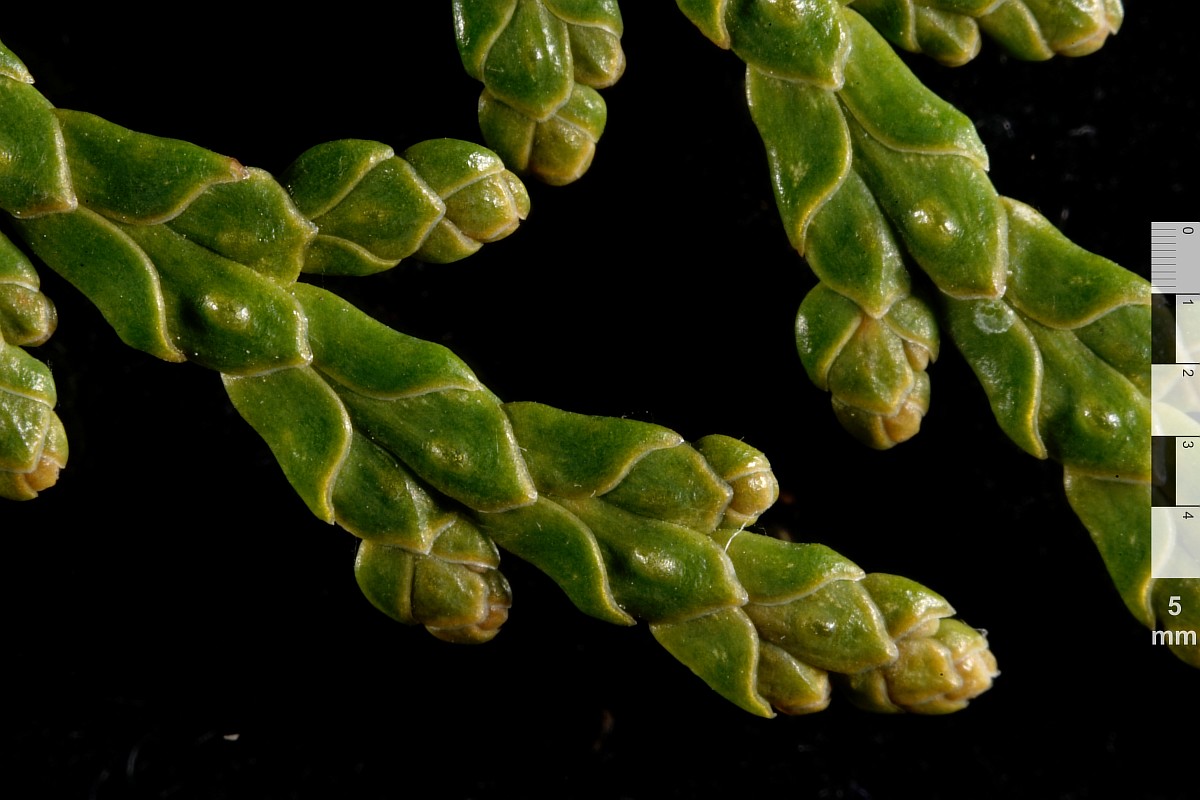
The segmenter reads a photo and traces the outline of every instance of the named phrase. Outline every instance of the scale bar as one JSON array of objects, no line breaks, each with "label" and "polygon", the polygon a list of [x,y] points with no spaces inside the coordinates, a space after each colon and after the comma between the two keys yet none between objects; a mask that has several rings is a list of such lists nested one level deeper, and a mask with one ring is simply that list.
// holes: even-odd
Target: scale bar
[{"label": "scale bar", "polygon": [[1161,294],[1182,293],[1189,294],[1200,293],[1200,226],[1200,222],[1153,222],[1151,226],[1150,246],[1151,260],[1151,282],[1152,292]]}]

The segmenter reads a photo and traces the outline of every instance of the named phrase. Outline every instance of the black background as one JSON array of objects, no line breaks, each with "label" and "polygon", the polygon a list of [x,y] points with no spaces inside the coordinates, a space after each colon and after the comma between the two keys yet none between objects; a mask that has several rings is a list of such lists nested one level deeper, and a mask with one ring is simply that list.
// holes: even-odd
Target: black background
[{"label": "black background", "polygon": [[[0,505],[6,698],[1,702],[8,796],[87,798],[560,797],[681,798],[776,792],[792,797],[1194,797],[1200,676],[1157,646],[1122,606],[1086,533],[1062,499],[1060,467],[1024,456],[999,433],[971,373],[948,345],[932,370],[934,405],[918,438],[885,454],[864,450],[837,427],[825,395],[809,384],[792,349],[792,316],[813,279],[786,241],[773,205],[761,144],[745,111],[741,63],[707,43],[669,3],[625,3],[627,74],[606,96],[610,121],[590,174],[570,188],[532,187],[533,215],[516,235],[455,266],[409,264],[370,280],[325,282],[397,328],[453,347],[501,397],[662,423],[693,439],[714,431],[743,438],[768,452],[786,494],[764,525],[831,545],[869,570],[903,573],[946,595],[970,624],[987,628],[1004,675],[965,712],[944,718],[873,717],[838,699],[819,716],[758,720],[726,704],[659,648],[645,628],[619,629],[581,616],[539,572],[506,558],[516,604],[503,634],[484,647],[450,646],[388,620],[361,598],[352,575],[354,539],[313,519],[288,487],[266,448],[230,407],[215,376],[197,367],[166,364],[125,348],[73,289],[48,273],[42,280],[60,309],[59,333],[35,353],[53,366],[73,454],[59,485],[31,503]],[[338,137],[374,138],[402,148],[425,137],[479,138],[473,114],[479,86],[461,72],[444,4],[421,3],[419,10],[259,19],[209,5],[189,18],[4,17],[0,37],[24,59],[54,104],[90,111],[137,130],[187,139],[277,173],[307,146]],[[1134,4],[1121,34],[1095,56],[1032,65],[1008,60],[989,45],[974,63],[954,71],[909,58],[923,79],[971,116],[988,146],[998,191],[1033,204],[1079,243],[1146,274],[1150,221],[1197,218],[1192,33],[1161,4]]]}]

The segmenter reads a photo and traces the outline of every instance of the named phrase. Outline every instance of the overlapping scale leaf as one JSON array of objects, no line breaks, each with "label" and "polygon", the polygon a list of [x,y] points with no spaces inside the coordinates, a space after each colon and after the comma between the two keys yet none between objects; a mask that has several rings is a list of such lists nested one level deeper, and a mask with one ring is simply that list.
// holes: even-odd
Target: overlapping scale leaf
[{"label": "overlapping scale leaf", "polygon": [[854,672],[891,663],[897,656],[895,648],[887,636],[868,593],[851,580],[826,585],[800,600],[770,605],[751,603],[745,609],[762,638],[777,645],[801,661],[821,669],[841,673]]},{"label": "overlapping scale leaf", "polygon": [[[650,627],[655,639],[678,660],[690,669],[715,691],[744,710],[766,718],[774,715],[769,700],[760,693],[759,668],[761,661],[760,645],[754,624],[741,608],[726,608],[698,617],[679,621],[653,623]],[[796,705],[804,704],[803,700],[794,699],[803,689],[796,686],[796,677],[780,669],[771,673],[769,690],[773,696],[788,695]]]},{"label": "overlapping scale leaf", "polygon": [[507,616],[512,600],[510,587],[498,569],[499,555],[492,543],[466,520],[458,519],[441,533],[428,555],[370,540],[360,542],[355,564],[355,574],[361,589],[369,601],[384,613],[406,624],[420,624],[437,637],[454,643],[483,643],[495,637]]},{"label": "overlapping scale leaf", "polygon": [[[17,228],[35,255],[77,288],[97,307],[108,323],[126,344],[167,361],[183,361],[186,357],[173,340],[168,323],[168,314],[159,275],[152,261],[137,244],[112,221],[86,208],[79,208],[73,212],[43,216],[17,222]],[[94,264],[104,264],[104,270],[93,269]]]},{"label": "overlapping scale leaf", "polygon": [[414,396],[441,390],[483,391],[484,387],[466,364],[446,347],[400,333],[356,309],[337,295],[310,284],[298,283],[290,289],[302,305],[308,324],[308,338],[319,359],[322,372],[336,381],[372,396]]},{"label": "overlapping scale leaf", "polygon": [[929,381],[924,369],[938,355],[938,328],[930,308],[910,294],[910,279],[891,228],[862,179],[852,171],[831,199],[817,213],[810,228],[807,260],[822,282],[812,290],[801,305],[796,322],[797,349],[812,381],[820,388],[831,391],[834,410],[845,427],[864,442],[882,450],[915,435],[929,404]]},{"label": "overlapping scale leaf", "polygon": [[538,403],[508,403],[505,407],[520,440],[537,444],[527,449],[526,462],[541,492],[562,497],[586,497],[610,492],[643,456],[652,451],[683,444],[682,436],[666,428],[633,420],[573,414]]},{"label": "overlapping scale leaf", "polygon": [[1072,330],[1075,335],[1083,345],[1132,383],[1142,395],[1151,396],[1151,342],[1145,334],[1152,326],[1152,307],[1148,304],[1129,304],[1117,307],[1095,320]]},{"label": "overlapping scale leaf", "polygon": [[818,712],[828,707],[831,697],[831,683],[827,672],[808,665],[792,656],[781,648],[767,642],[760,641],[756,688],[760,695],[775,708],[787,715],[800,715]]},{"label": "overlapping scale leaf", "polygon": [[539,0],[515,0],[505,4],[507,15],[500,17],[484,3],[454,2],[454,13],[462,51],[465,31],[485,27],[475,19],[478,14],[488,15],[491,31],[470,38],[471,42],[487,41],[486,52],[478,53],[472,49],[470,58],[464,56],[464,64],[470,63],[473,76],[482,81],[492,94],[533,119],[544,120],[568,99],[574,82],[574,69],[567,25]]},{"label": "overlapping scale leaf", "polygon": [[743,60],[765,74],[786,81],[805,83],[828,90],[840,89],[843,81],[843,69],[851,48],[838,0],[819,0],[803,3],[765,3],[746,0],[677,0],[678,7],[709,39],[722,48],[731,49]]},{"label": "overlapping scale leaf", "polygon": [[1010,260],[1012,284],[1008,298],[1021,312],[1047,326],[1062,329],[1079,328],[1125,304],[1149,305],[1149,286],[1145,281],[1110,261],[1080,248],[1064,236],[1031,207],[1005,197],[1004,203],[1010,222]]},{"label": "overlapping scale leaf", "polygon": [[1046,457],[1047,451],[1038,426],[1037,412],[1045,366],[1032,333],[1011,307],[1002,300],[983,299],[963,301],[947,301],[943,318],[955,346],[971,366],[987,395],[994,415],[1002,430],[1021,448],[1038,458]]},{"label": "overlapping scale leaf", "polygon": [[[491,539],[445,505],[429,486],[481,508],[509,501],[515,484],[520,504],[532,502],[533,491],[514,452],[496,454],[497,444],[504,441],[507,423],[495,400],[457,358],[441,347],[404,336],[367,317],[336,296],[315,287],[298,284],[292,293],[304,311],[313,352],[313,363],[240,377],[222,376],[234,406],[267,442],[294,488],[318,517],[339,524],[362,539],[355,569],[361,589],[372,603],[401,622],[424,625],[435,635],[454,642],[483,642],[493,637],[506,617],[511,598],[507,583],[497,570],[498,553]],[[464,426],[462,405],[442,405],[435,411],[416,409],[408,402],[443,398],[447,395],[477,397],[482,403],[468,408]],[[413,452],[413,446],[451,447],[466,464]],[[511,475],[497,476],[496,463],[504,463]],[[483,408],[484,427],[470,424]],[[371,402],[370,413],[361,414],[363,402]]]},{"label": "overlapping scale leaf", "polygon": [[476,515],[476,521],[491,538],[504,549],[536,566],[558,585],[580,611],[613,624],[632,625],[636,621],[619,603],[611,586],[603,551],[589,527],[575,515],[557,503],[544,496],[539,496],[536,503],[501,513]]},{"label": "overlapping scale leaf", "polygon": [[[772,704],[793,714],[818,710],[828,703],[829,683],[825,668],[856,671],[888,664],[895,655],[870,597],[857,584],[863,572],[824,547],[792,545],[737,530],[768,507],[777,495],[777,486],[761,453],[725,436],[706,437],[692,450],[663,428],[633,421],[579,416],[532,403],[506,405],[540,493],[538,505],[495,515],[477,515],[486,529],[505,549],[527,547],[546,533],[559,542],[565,529],[575,536],[577,557],[550,559],[549,575],[579,575],[578,564],[595,563],[586,580],[563,585],[573,599],[601,596],[593,588],[604,580],[617,604],[630,615],[650,620],[655,639],[719,693],[753,714],[771,715]],[[680,515],[681,505],[701,503],[695,487],[722,485],[729,490],[713,492],[708,502],[726,511],[720,517]],[[740,527],[715,529],[707,539],[679,522],[709,527],[711,517]],[[541,567],[547,554],[532,552],[532,560]],[[593,562],[582,557],[594,541]],[[714,575],[727,575],[724,591]],[[579,466],[568,456],[571,452],[583,458]]]},{"label": "overlapping scale leaf", "polygon": [[57,401],[57,394],[49,368],[16,345],[9,344],[0,336],[0,497],[18,500],[30,499],[56,482],[59,470],[66,465],[68,454],[66,434],[54,409]]},{"label": "overlapping scale leaf", "polygon": [[849,691],[852,699],[877,711],[909,711],[928,714],[954,711],[988,689],[996,673],[995,662],[982,635],[956,620],[944,619],[954,611],[938,596],[918,584],[891,576],[867,576],[855,565],[824,546],[792,544],[739,530],[723,529],[713,535],[728,555],[749,597],[744,607],[723,609],[694,619],[652,624],[654,635],[665,647],[722,695],[750,712],[770,717],[771,707],[792,715],[822,710],[829,703],[831,671]]},{"label": "overlapping scale leaf", "polygon": [[849,133],[842,111],[834,95],[818,87],[773,78],[751,67],[747,70],[747,95],[751,114],[766,147],[776,202],[789,240],[801,255],[805,254],[808,229],[816,211],[833,196],[849,172],[852,156]]},{"label": "overlapping scale leaf", "polygon": [[710,466],[705,458],[691,446],[682,445],[649,452],[634,465],[615,488],[603,495],[605,502],[635,514],[652,517],[704,533],[715,530],[722,520],[733,498],[733,490]]},{"label": "overlapping scale leaf", "polygon": [[[704,534],[719,522],[732,499],[733,491],[694,449],[681,442],[677,434],[653,425],[632,420],[578,415],[529,402],[505,405],[538,492],[581,522],[594,538],[616,602],[632,616],[657,621],[682,620],[744,602],[744,595],[725,556]],[[688,524],[701,524],[708,530],[697,530]]]},{"label": "overlapping scale leaf", "polygon": [[932,715],[952,713],[966,707],[969,701],[988,689],[998,673],[994,659],[982,634],[955,619],[940,620],[935,634],[914,639],[903,639],[897,642],[899,654],[895,662],[879,669],[850,677],[847,682],[852,700],[863,709],[883,713],[905,712]]},{"label": "overlapping scale leaf", "polygon": [[847,81],[838,93],[838,99],[871,137],[896,151],[935,154],[953,154],[969,158],[986,171],[988,163],[986,151],[970,120],[961,112],[924,86],[866,21],[854,13],[845,13],[846,25],[854,49],[846,67]]},{"label": "overlapping scale leaf", "polygon": [[920,584],[900,576],[872,573],[861,581],[884,617],[889,635],[895,642],[899,654],[894,662],[847,677],[846,684],[853,702],[869,710],[887,713],[905,711],[924,714],[943,714],[961,710],[972,699],[989,689],[998,672],[995,658],[990,651],[984,634],[950,617],[955,611],[943,598]]},{"label": "overlapping scale leaf", "polygon": [[167,223],[167,227],[195,243],[282,285],[291,285],[299,277],[308,248],[317,232],[317,227],[300,212],[284,189],[264,170],[248,169],[246,179],[232,183],[214,185],[201,194],[185,209]]},{"label": "overlapping scale leaf", "polygon": [[310,365],[243,377],[223,376],[225,388],[236,409],[267,443],[289,482],[315,516],[330,523],[336,519],[333,503],[333,494],[338,469],[349,453],[353,430],[349,416],[336,394]]},{"label": "overlapping scale leaf", "polygon": [[624,27],[616,0],[511,0],[495,3],[476,3],[457,0],[453,5],[456,36],[464,68],[485,85],[479,104],[479,122],[485,140],[512,169],[558,186],[582,177],[590,165],[606,121],[606,106],[595,89],[613,85],[623,72],[625,60],[619,41]]},{"label": "overlapping scale leaf", "polygon": [[38,275],[24,254],[0,233],[0,497],[17,500],[31,499],[56,483],[59,471],[66,463],[68,450],[65,431],[54,409],[58,398],[49,367],[28,354],[22,347],[43,343],[53,333],[56,319],[53,304],[40,292]]},{"label": "overlapping scale leaf", "polygon": [[27,218],[67,211],[75,207],[77,202],[67,163],[66,147],[61,126],[52,106],[32,85],[32,79],[19,61],[7,49],[3,49],[3,72],[0,76],[0,107],[5,110],[0,116],[0,152],[7,154],[0,161],[0,208],[19,218]]},{"label": "overlapping scale leaf", "polygon": [[911,295],[893,305],[879,320],[864,313],[856,303],[820,283],[806,297],[796,318],[797,347],[810,378],[817,387],[831,391],[834,410],[844,427],[865,443],[881,450],[914,436],[929,405],[929,380],[924,370],[939,348],[937,327],[929,307]]},{"label": "overlapping scale leaf", "polygon": [[1046,366],[1040,396],[1039,425],[1051,457],[1084,472],[1125,480],[1150,481],[1150,412],[1148,399],[1135,386],[1093,353],[1072,332],[1056,331],[1031,323],[1031,329]]},{"label": "overlapping scale leaf", "polygon": [[[1008,225],[1008,261],[1012,287],[1003,299],[948,303],[947,314],[954,339],[984,385],[1000,425],[1021,446],[1039,457],[1050,455],[1073,469],[1123,480],[1149,480],[1149,403],[1143,392],[1148,383],[1149,325],[1138,331],[1133,323],[1149,319],[1149,286],[1142,279],[1072,244],[1029,207],[1005,200]],[[1100,334],[1114,330],[1130,335],[1124,341],[1113,341]],[[1112,325],[1105,325],[1104,317],[1122,311]],[[1125,311],[1143,307],[1143,313]]]},{"label": "overlapping scale leaf", "polygon": [[595,536],[603,554],[613,594],[620,606],[634,617],[664,622],[690,619],[724,608],[737,607],[745,603],[745,594],[730,563],[722,550],[708,538],[688,528],[630,513],[596,499],[563,499],[561,505],[581,520]]},{"label": "overlapping scale leaf", "polygon": [[947,312],[950,333],[987,392],[998,422],[1008,435],[1025,450],[1038,457],[1048,456],[1088,473],[1104,473],[1120,479],[1149,480],[1149,401],[1132,383],[1091,350],[1073,332],[1050,329],[1017,313],[1005,300],[949,302]]},{"label": "overlapping scale leaf", "polygon": [[[479,385],[465,365],[446,349],[408,337],[372,320],[335,295],[313,287],[297,286],[295,293],[307,314],[314,364],[351,417],[355,428],[394,454],[428,485],[478,511],[500,511],[531,504],[537,496],[514,438],[509,421],[496,397]],[[367,359],[361,357],[364,351],[405,356]],[[356,343],[345,350],[340,345],[352,338]]]},{"label": "overlapping scale leaf", "polygon": [[567,101],[544,120],[534,120],[485,90],[479,101],[479,123],[485,139],[511,168],[520,174],[531,174],[549,185],[566,185],[583,176],[590,166],[607,121],[607,109],[602,97],[593,88],[577,83]]},{"label": "overlapping scale leaf", "polygon": [[61,123],[73,185],[80,202],[96,212],[116,221],[142,225],[160,223],[173,218],[210,186],[244,180],[248,175],[246,169],[234,159],[219,155],[187,142],[135,132],[85,112],[58,110],[56,114]]},{"label": "overlapping scale leaf", "polygon": [[40,279],[34,267],[20,250],[4,235],[0,233],[0,337],[10,344],[21,346],[34,346],[44,343],[54,332],[57,322],[57,315],[53,304],[40,289]]},{"label": "overlapping scale leaf", "polygon": [[395,454],[425,481],[442,493],[478,511],[501,511],[526,505],[536,499],[507,422],[495,398],[489,394],[452,389],[409,397],[379,398],[365,396],[344,385],[337,384],[339,395],[349,410],[358,428]]},{"label": "overlapping scale leaf", "polygon": [[752,524],[775,503],[779,496],[779,484],[764,454],[740,440],[721,435],[709,435],[695,442],[694,446],[712,469],[731,488],[732,496],[717,527],[739,529]]},{"label": "overlapping scale leaf", "polygon": [[852,0],[853,8],[864,16],[892,42],[903,49],[926,54],[948,65],[958,66],[972,59],[980,51],[980,29],[1016,57],[1029,60],[1045,60],[1055,55],[1082,56],[1099,49],[1109,36],[1119,30],[1123,17],[1121,0],[1082,0],[1067,2],[1052,0]]},{"label": "overlapping scale leaf", "polygon": [[1151,338],[1149,286],[1144,280],[1070,243],[1033,209],[1005,199],[1008,228],[1009,290],[1002,299],[970,301],[947,300],[946,312],[951,335],[984,386],[999,424],[1014,441],[1033,454],[1063,462],[1067,498],[1092,536],[1126,605],[1143,624],[1154,626],[1156,615],[1151,604],[1150,528],[1151,424],[1148,391]]},{"label": "overlapping scale leaf", "polygon": [[1003,291],[1005,272],[995,246],[1003,247],[1003,214],[985,175],[987,156],[969,120],[920,84],[863,19],[846,10],[840,23],[850,45],[844,68],[846,80],[836,93],[799,81],[770,78],[751,60],[747,82],[751,112],[766,147],[778,207],[789,237],[823,282],[805,301],[797,318],[797,344],[813,382],[834,392],[833,404],[844,425],[873,447],[889,447],[914,435],[928,407],[930,388],[925,366],[937,353],[937,326],[931,309],[911,295],[911,283],[904,261],[906,252],[945,290],[964,296],[995,296]]},{"label": "overlapping scale leaf", "polygon": [[229,375],[252,374],[306,364],[310,359],[305,318],[298,304],[282,286],[241,264],[222,257],[165,226],[126,225],[122,232],[145,254],[157,274],[161,288],[166,327],[173,344],[189,360]]},{"label": "overlapping scale leaf", "polygon": [[[293,285],[303,253],[353,255],[333,271],[369,271],[374,247],[409,247],[415,234],[394,218],[381,234],[370,222],[405,187],[417,187],[408,221],[416,220],[417,254],[440,259],[506,233],[527,208],[522,189],[489,155],[457,143],[431,143],[406,151],[403,161],[375,143],[338,143],[308,154],[288,177],[294,203],[265,175],[190,145],[132,134],[95,118],[66,113],[65,153],[80,164],[78,188],[84,206],[73,211],[60,185],[61,213],[27,220],[22,229],[52,264],[95,299],[126,339],[167,358],[188,357],[221,371],[234,405],[265,439],[298,492],[315,514],[362,537],[355,570],[366,597],[389,614],[452,641],[485,641],[494,636],[512,600],[494,541],[545,568],[582,609],[617,623],[647,618],[658,641],[727,697],[755,713],[770,715],[772,703],[793,714],[824,707],[830,685],[824,668],[861,669],[888,661],[896,648],[878,636],[879,614],[850,563],[821,548],[799,548],[738,532],[773,503],[779,489],[762,454],[728,437],[707,437],[694,448],[666,429],[625,420],[589,418],[530,404],[502,405],[452,353],[391,331],[322,289]],[[520,0],[473,6],[492,18],[459,26],[465,62],[482,76],[505,73],[488,65],[492,52],[520,54],[532,36],[556,37],[547,9],[564,25],[571,48],[587,51],[587,65],[576,64],[572,81],[602,81],[618,62],[619,14],[612,0]],[[44,367],[7,344],[4,399],[32,400],[36,427],[54,402]],[[805,29],[841,33],[834,3],[813,5]],[[41,457],[65,457],[65,445],[52,418],[41,435]],[[778,74],[792,69],[777,38],[758,51]],[[825,197],[803,211],[797,241]],[[0,49],[5,81],[21,73]],[[896,327],[911,334],[921,326],[898,314]],[[513,72],[500,82],[512,90],[528,78]],[[846,136],[834,145],[834,160],[849,153]],[[16,438],[32,454],[38,443],[23,432]],[[488,24],[517,24],[493,36]],[[899,297],[888,301],[889,313],[905,306]],[[317,240],[305,214],[319,218]],[[104,278],[88,261],[103,258]],[[748,26],[763,28],[751,9]]]},{"label": "overlapping scale leaf", "polygon": [[[269,445],[293,487],[318,517],[339,524],[362,539],[355,567],[360,587],[372,603],[401,622],[425,625],[435,636],[457,642],[484,642],[495,636],[512,602],[507,583],[497,570],[498,554],[492,541],[458,514],[448,510],[415,474],[429,466],[423,461],[410,468],[395,435],[370,436],[372,425],[354,417],[344,400],[346,381],[359,380],[366,391],[414,392],[420,398],[444,392],[439,384],[467,385],[470,393],[489,396],[460,362],[440,346],[409,339],[364,316],[337,297],[314,287],[299,285],[293,290],[305,307],[314,349],[313,366],[305,365],[241,377],[222,376],[233,404]],[[361,358],[366,352],[390,354],[393,358]],[[494,486],[493,476],[485,468],[483,480]],[[494,443],[476,443],[485,450]]]},{"label": "overlapping scale leaf", "polygon": [[247,170],[235,161],[184,142],[135,133],[85,113],[60,111],[73,185],[83,205],[72,211],[20,221],[17,225],[36,254],[89,297],[126,343],[168,360],[190,359],[227,373],[248,374],[305,363],[309,357],[303,319],[294,300],[278,284],[291,281],[313,230],[265,173]]},{"label": "overlapping scale leaf", "polygon": [[477,251],[483,244],[509,235],[529,212],[529,201],[523,185],[493,153],[475,145],[454,140],[433,140],[416,145],[399,157],[385,144],[359,140],[341,140],[311,147],[290,166],[281,179],[300,211],[317,225],[318,233],[305,257],[303,270],[314,273],[365,275],[389,269],[410,256],[440,264],[460,259]]},{"label": "overlapping scale leaf", "polygon": [[[498,544],[530,560],[554,578],[581,608],[602,618],[629,623],[633,617],[649,620],[656,640],[725,698],[751,712],[769,717],[773,706],[793,714],[823,709],[829,698],[828,668],[855,674],[892,664],[898,653],[856,566],[818,545],[793,545],[727,527],[714,529],[708,537],[679,523],[710,525],[712,519],[738,524],[753,519],[775,499],[777,488],[761,453],[726,437],[705,437],[693,450],[664,428],[629,420],[582,416],[531,403],[505,405],[540,496],[536,504],[501,513],[473,515]],[[698,515],[684,507],[710,503],[715,513]],[[929,677],[911,666],[904,673]]]},{"label": "overlapping scale leaf", "polygon": [[1056,54],[1083,56],[1098,50],[1110,36],[1118,31],[1123,20],[1123,9],[1120,0],[1075,0],[1068,2],[1053,0],[1002,0],[991,12],[977,18],[981,29],[1014,56],[1028,60],[1045,60]]},{"label": "overlapping scale leaf", "polygon": [[337,523],[358,537],[424,554],[429,553],[435,541],[455,521],[455,515],[446,510],[396,457],[361,433],[355,432],[351,435],[350,447],[338,466],[331,499]]},{"label": "overlapping scale leaf", "polygon": [[0,77],[8,78],[19,82],[33,84],[33,78],[24,63],[6,46],[0,41]]},{"label": "overlapping scale leaf", "polygon": [[556,498],[579,499],[600,497],[607,503],[636,514],[707,532],[714,530],[731,502],[733,492],[699,452],[683,442],[677,433],[655,425],[634,420],[574,414],[536,403],[511,403],[504,406],[518,439],[524,448],[531,475],[540,492]]},{"label": "overlapping scale leaf", "polygon": [[420,142],[404,151],[403,156],[445,203],[445,215],[431,231],[416,254],[418,258],[434,263],[448,263],[470,256],[484,244],[500,240],[512,233],[529,214],[530,202],[526,189],[516,175],[506,169],[502,160],[494,153],[471,143],[448,139]]},{"label": "overlapping scale leaf", "polygon": [[911,280],[903,261],[902,251],[888,223],[870,191],[857,173],[850,172],[840,187],[814,217],[809,232],[806,255],[809,266],[824,285],[858,305],[864,313],[874,318],[881,318],[901,299],[911,294]]},{"label": "overlapping scale leaf", "polygon": [[852,673],[889,663],[897,655],[872,600],[858,583],[865,574],[855,565],[822,545],[798,545],[747,532],[723,533],[717,538],[728,554],[750,599],[745,609],[762,639],[769,641],[808,665],[833,672]]},{"label": "overlapping scale leaf", "polygon": [[576,82],[596,89],[611,86],[620,78],[625,66],[625,57],[620,41],[623,31],[623,22],[617,0],[545,0],[546,7],[567,25]]},{"label": "overlapping scale leaf", "polygon": [[1153,607],[1152,592],[1155,583],[1151,573],[1151,490],[1149,481],[1117,480],[1075,469],[1070,465],[1064,465],[1064,484],[1068,501],[1091,535],[1119,594],[1129,610],[1144,625],[1153,629],[1157,615]]},{"label": "overlapping scale leaf", "polygon": [[[347,306],[302,308],[302,299],[323,298],[319,290],[290,292],[317,229],[269,175],[186,143],[138,134],[83,113],[55,111],[34,93],[18,91],[5,108],[32,108],[13,141],[54,169],[26,174],[6,187],[7,204],[36,253],[92,298],[125,341],[171,361],[187,358],[220,371],[236,407],[267,441],[296,490],[314,513],[365,538],[379,555],[359,560],[377,565],[368,593],[393,592],[379,582],[402,564],[411,566],[410,611],[438,635],[461,642],[490,639],[507,612],[510,591],[496,567],[496,546],[472,526],[441,508],[422,480],[393,452],[411,446],[425,450],[407,453],[428,480],[481,508],[531,502],[535,495],[516,450],[495,446],[512,436],[498,403],[448,350],[408,339],[362,317]],[[529,209],[524,189],[492,153],[461,142],[430,142],[411,148],[403,164],[439,206],[418,247],[425,257],[452,260],[508,233]],[[48,484],[67,454],[47,369],[15,347],[4,345],[2,492],[24,498]],[[393,157],[369,142],[327,147],[328,157],[308,161],[309,193],[302,198],[311,206],[344,204],[354,183]],[[45,303],[39,320],[29,299],[38,299],[36,274],[7,258],[2,292],[4,336],[29,341],[47,335],[53,308]],[[381,434],[378,442],[357,429],[330,375],[372,394],[364,403],[392,403],[390,411],[369,414],[361,429]],[[315,332],[329,375],[312,368],[308,337]],[[441,438],[423,435],[432,418],[448,432]],[[359,204],[356,210],[367,217],[384,207]],[[5,83],[15,68],[5,60]],[[384,350],[402,360],[377,358]],[[396,415],[394,405],[411,404]]]},{"label": "overlapping scale leaf", "polygon": [[[861,14],[892,43],[908,51],[924,53],[949,66],[959,66],[971,60],[980,51],[981,41],[979,26],[969,13],[957,13],[910,0],[854,0],[853,5],[856,11]],[[983,0],[974,4],[985,8],[995,4],[995,0]]]},{"label": "overlapping scale leaf", "polygon": [[989,179],[974,159],[955,154],[933,154],[897,151],[851,123],[855,150],[855,167],[867,183],[913,259],[942,292],[957,298],[998,297],[1004,293],[1007,243],[1004,212]]}]

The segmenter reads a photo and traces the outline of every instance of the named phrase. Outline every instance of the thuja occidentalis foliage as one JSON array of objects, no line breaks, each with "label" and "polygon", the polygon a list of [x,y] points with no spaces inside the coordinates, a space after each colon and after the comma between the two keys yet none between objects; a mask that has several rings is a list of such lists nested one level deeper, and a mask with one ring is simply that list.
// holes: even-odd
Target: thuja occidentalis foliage
[{"label": "thuja occidentalis foliage", "polygon": [[[510,233],[530,209],[524,188],[510,169],[561,184],[585,171],[605,123],[601,90],[619,76],[621,20],[615,3],[455,3],[454,12],[464,67],[484,83],[480,123],[494,152],[456,142],[426,142],[400,154],[374,142],[344,141],[315,146],[276,179],[190,145],[138,135],[83,113],[54,110],[33,90],[14,55],[7,55],[8,123],[48,172],[35,180],[17,172],[3,199],[15,240],[86,293],[127,343],[169,360],[193,360],[220,373],[233,404],[266,440],[294,487],[314,514],[361,537],[356,573],[366,596],[387,613],[457,642],[492,638],[512,602],[497,548],[522,557],[550,575],[582,611],[619,624],[644,619],[664,646],[726,697],[755,713],[815,711],[828,703],[830,676],[868,709],[954,711],[989,685],[996,666],[980,633],[954,619],[946,601],[918,584],[894,576],[868,575],[824,546],[780,543],[748,529],[776,498],[776,484],[763,454],[738,441],[711,436],[689,445],[666,428],[626,420],[586,417],[530,403],[503,404],[448,350],[389,330],[300,275],[369,275],[411,257],[445,263]],[[794,188],[777,198],[790,236],[827,286],[813,293],[834,311],[801,311],[801,352],[813,380],[832,389],[839,417],[860,437],[893,436],[929,397],[922,367],[937,354],[939,321],[965,352],[951,315],[907,291],[909,265],[939,260],[935,247],[890,219],[907,200],[878,187],[915,180],[902,171],[934,158],[856,121],[854,102],[830,83],[812,91],[804,79],[753,66],[740,28],[755,29],[753,3],[744,19],[682,4],[704,32],[751,63],[752,107],[775,171],[803,145],[789,140],[790,95],[804,96],[828,113],[800,117],[815,126],[841,115],[841,137],[822,135],[831,152],[799,155],[829,167],[818,189]],[[953,180],[972,188],[994,229],[972,238],[989,256],[986,280],[957,298],[930,274],[949,306],[971,304],[1028,325],[1046,321],[1016,302],[1002,263],[1006,253],[1055,249],[1084,261],[1022,206],[993,198],[978,173],[982,149],[946,110],[956,143]],[[12,402],[44,420],[42,444],[20,437],[38,467],[12,469],[18,494],[39,491],[66,453],[48,372],[25,354],[14,335],[8,350],[23,377]],[[823,7],[841,42],[831,55],[841,78],[890,56],[853,9]],[[836,273],[840,224],[876,230],[883,258]],[[1100,304],[1139,308],[1141,290],[1114,277]],[[14,284],[42,304],[30,260],[14,247]],[[522,53],[546,52],[550,76],[521,77]],[[857,167],[871,147],[900,150],[904,157],[878,155],[877,176]],[[1030,442],[1055,427],[1032,411],[1024,416]],[[783,100],[754,102],[753,86],[767,78]],[[113,267],[101,278],[81,264],[99,251]],[[864,370],[855,357],[877,365],[876,351],[889,354],[896,368]],[[900,424],[880,404],[897,395],[904,401]],[[979,276],[940,275],[947,286]],[[1101,258],[1092,270],[1117,276]],[[809,210],[800,223],[786,204]],[[864,382],[867,411],[855,410]],[[868,302],[838,313],[839,302]],[[909,100],[915,89],[887,92]]]}]

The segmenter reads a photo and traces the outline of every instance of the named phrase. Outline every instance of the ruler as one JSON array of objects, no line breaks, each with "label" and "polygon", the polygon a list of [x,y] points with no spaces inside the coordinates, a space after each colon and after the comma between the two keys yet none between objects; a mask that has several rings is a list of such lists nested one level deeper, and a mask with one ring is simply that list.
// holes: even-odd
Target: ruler
[{"label": "ruler", "polygon": [[1151,226],[1151,275],[1152,291],[1156,293],[1182,293],[1200,294],[1200,222],[1153,222]]},{"label": "ruler", "polygon": [[1174,325],[1153,325],[1152,402],[1152,456],[1155,486],[1152,503],[1152,575],[1156,578],[1200,578],[1200,222],[1155,222],[1151,224],[1151,291],[1157,295],[1155,314],[1173,313]]}]

